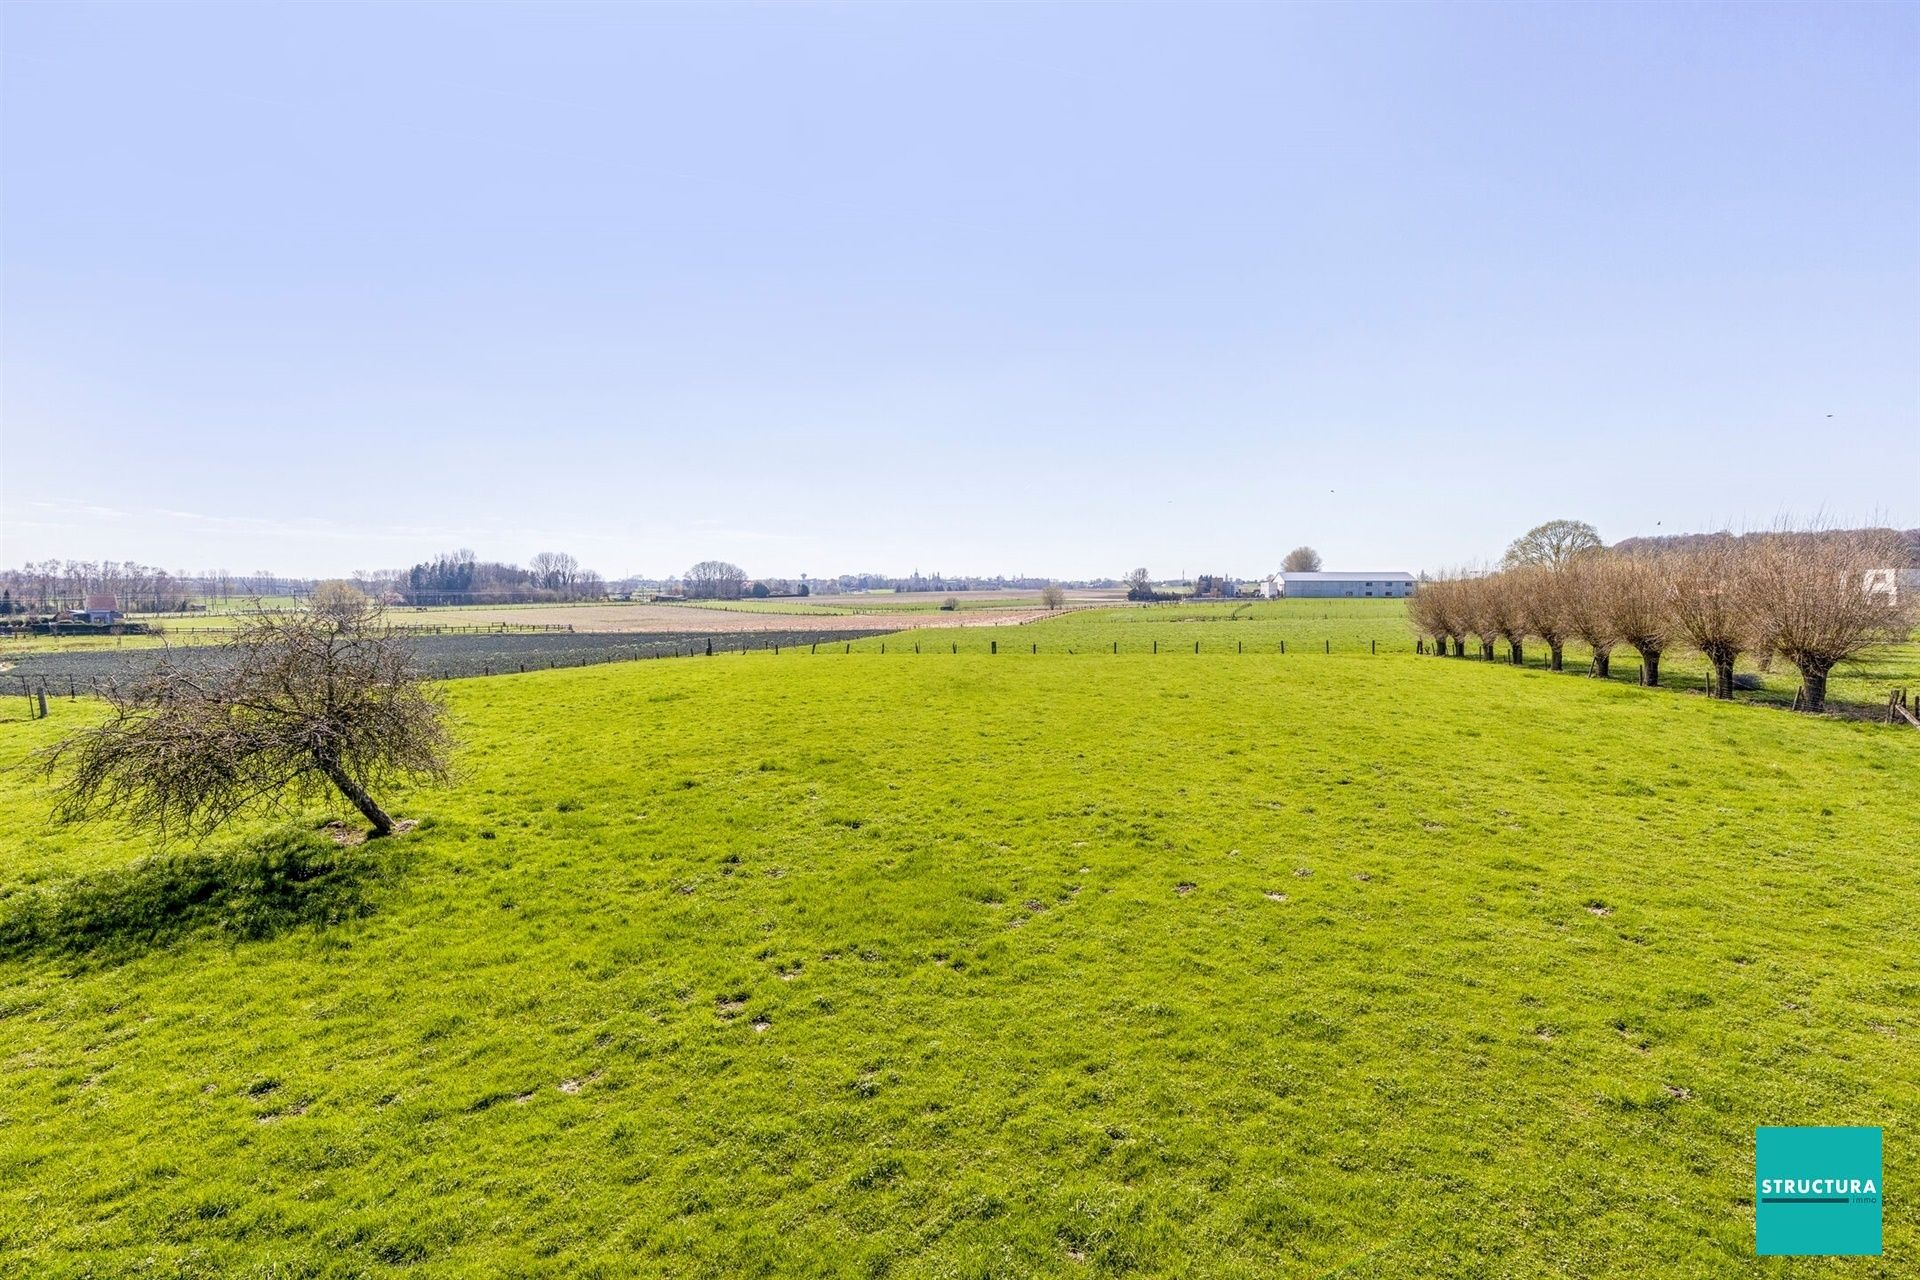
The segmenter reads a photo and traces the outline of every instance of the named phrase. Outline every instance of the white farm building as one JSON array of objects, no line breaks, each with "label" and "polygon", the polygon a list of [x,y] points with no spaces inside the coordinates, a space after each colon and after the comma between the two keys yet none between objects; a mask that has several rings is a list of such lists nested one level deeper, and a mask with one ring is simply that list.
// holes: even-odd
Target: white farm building
[{"label": "white farm building", "polygon": [[1277,575],[1281,593],[1285,598],[1368,597],[1404,598],[1414,593],[1416,584],[1412,574],[1396,571],[1360,571],[1356,572],[1283,572]]}]

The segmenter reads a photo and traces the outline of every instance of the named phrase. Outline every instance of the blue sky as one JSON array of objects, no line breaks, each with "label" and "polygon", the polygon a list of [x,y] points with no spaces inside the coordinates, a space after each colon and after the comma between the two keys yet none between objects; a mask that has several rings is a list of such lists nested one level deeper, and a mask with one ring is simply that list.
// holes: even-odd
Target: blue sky
[{"label": "blue sky", "polygon": [[1319,546],[1331,567],[1429,569],[1494,556],[1516,532],[1551,516],[1589,518],[1607,537],[1769,522],[1785,513],[1920,524],[1920,5],[992,6],[12,5],[0,28],[0,563],[52,555],[303,573],[397,566],[456,545],[508,560],[559,548],[610,575],[665,574],[717,555],[764,575],[853,571],[1267,573],[1295,543]]}]

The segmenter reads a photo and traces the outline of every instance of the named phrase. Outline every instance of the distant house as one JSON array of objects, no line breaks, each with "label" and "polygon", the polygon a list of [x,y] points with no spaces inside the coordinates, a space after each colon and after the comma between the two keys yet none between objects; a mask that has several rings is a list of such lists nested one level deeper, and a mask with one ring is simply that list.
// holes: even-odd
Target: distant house
[{"label": "distant house", "polygon": [[1416,581],[1410,573],[1395,571],[1330,572],[1283,572],[1279,574],[1281,595],[1288,598],[1368,597],[1401,598],[1413,595]]},{"label": "distant house", "polygon": [[72,611],[72,621],[94,625],[112,625],[121,623],[123,616],[115,596],[108,594],[98,594],[85,597],[85,608]]},{"label": "distant house", "polygon": [[1920,569],[1889,568],[1866,571],[1863,582],[1863,590],[1870,595],[1886,595],[1894,605],[1920,596]]}]

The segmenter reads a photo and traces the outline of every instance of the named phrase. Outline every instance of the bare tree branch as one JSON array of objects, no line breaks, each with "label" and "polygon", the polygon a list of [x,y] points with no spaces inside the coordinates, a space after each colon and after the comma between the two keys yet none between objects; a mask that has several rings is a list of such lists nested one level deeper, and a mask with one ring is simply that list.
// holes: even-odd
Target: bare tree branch
[{"label": "bare tree branch", "polygon": [[334,790],[347,797],[382,836],[390,833],[394,823],[370,793],[402,780],[448,781],[450,738],[442,702],[414,670],[409,652],[387,626],[378,608],[350,588],[319,601],[305,613],[253,613],[223,647],[223,664],[210,673],[189,670],[168,659],[149,675],[106,689],[106,721],[73,734],[42,753],[41,768],[61,786],[57,816],[70,822],[108,816],[167,840],[176,836],[202,838],[244,812],[280,808]]}]

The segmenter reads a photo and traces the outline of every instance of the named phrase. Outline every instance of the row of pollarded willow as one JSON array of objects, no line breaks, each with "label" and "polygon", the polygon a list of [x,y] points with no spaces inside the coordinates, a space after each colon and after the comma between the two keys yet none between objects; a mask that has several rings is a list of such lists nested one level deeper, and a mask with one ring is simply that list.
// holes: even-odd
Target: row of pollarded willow
[{"label": "row of pollarded willow", "polygon": [[1606,678],[1614,649],[1629,647],[1641,657],[1641,684],[1658,685],[1662,654],[1682,647],[1702,654],[1714,669],[1713,695],[1725,699],[1733,696],[1735,663],[1741,655],[1780,658],[1797,668],[1804,686],[1798,705],[1813,712],[1824,710],[1828,678],[1835,667],[1875,644],[1905,637],[1912,621],[1885,571],[1904,562],[1906,550],[1891,536],[1870,531],[1723,535],[1683,550],[1649,554],[1591,551],[1554,568],[1531,566],[1428,583],[1409,603],[1415,629],[1434,639],[1435,653],[1461,655],[1471,637],[1490,660],[1499,641],[1507,643],[1511,662],[1522,662],[1524,641],[1536,637],[1548,647],[1552,670],[1561,670],[1565,644],[1583,642],[1592,652],[1591,675]]}]

